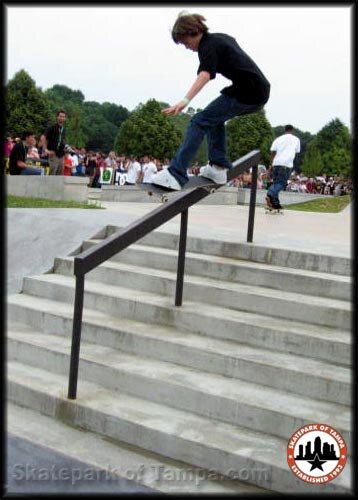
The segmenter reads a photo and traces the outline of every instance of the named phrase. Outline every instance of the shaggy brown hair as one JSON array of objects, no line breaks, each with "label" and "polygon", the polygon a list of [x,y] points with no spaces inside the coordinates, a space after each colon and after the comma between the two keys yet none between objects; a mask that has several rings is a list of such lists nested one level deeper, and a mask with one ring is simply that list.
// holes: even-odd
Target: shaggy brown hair
[{"label": "shaggy brown hair", "polygon": [[203,23],[207,20],[202,15],[198,14],[190,14],[186,12],[181,12],[178,17],[172,29],[172,37],[175,43],[181,43],[185,37],[190,36],[194,37],[200,33],[204,33],[208,32],[208,27]]}]

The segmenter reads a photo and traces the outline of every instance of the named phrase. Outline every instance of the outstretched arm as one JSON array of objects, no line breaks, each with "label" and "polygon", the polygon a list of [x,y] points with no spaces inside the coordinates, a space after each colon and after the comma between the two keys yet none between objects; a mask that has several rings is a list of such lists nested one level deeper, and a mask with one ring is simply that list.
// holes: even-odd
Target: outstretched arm
[{"label": "outstretched arm", "polygon": [[198,75],[194,83],[186,94],[185,98],[175,105],[168,108],[162,110],[162,113],[169,115],[173,114],[176,115],[182,111],[189,103],[201,90],[208,82],[210,79],[210,73],[205,71],[201,71]]}]

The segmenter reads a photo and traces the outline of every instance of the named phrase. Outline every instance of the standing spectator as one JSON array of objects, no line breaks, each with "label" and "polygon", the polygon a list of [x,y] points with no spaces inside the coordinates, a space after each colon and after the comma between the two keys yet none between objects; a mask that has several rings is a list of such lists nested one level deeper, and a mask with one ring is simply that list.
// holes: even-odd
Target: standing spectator
[{"label": "standing spectator", "polygon": [[135,184],[140,182],[141,174],[141,166],[136,157],[131,157],[127,168],[127,180],[125,184],[131,185],[135,185]]},{"label": "standing spectator", "polygon": [[285,188],[288,180],[293,169],[293,164],[295,156],[300,152],[300,139],[293,134],[294,129],[292,125],[285,125],[285,133],[274,140],[271,146],[271,161],[269,169],[273,171],[273,184],[268,188],[266,199],[267,205],[272,208],[278,209],[282,208],[278,196],[280,191]]},{"label": "standing spectator", "polygon": [[86,175],[87,177],[88,175],[89,179],[88,187],[93,187],[95,174],[96,174],[97,165],[97,161],[96,156],[94,152],[89,152],[88,155],[85,160]]},{"label": "standing spectator", "polygon": [[142,183],[151,183],[152,181],[153,176],[157,173],[157,168],[154,162],[153,161],[152,157],[144,156],[144,163],[142,167]]},{"label": "standing spectator", "polygon": [[103,156],[101,152],[96,153],[96,166],[95,173],[92,185],[92,187],[99,188],[101,188],[100,177],[101,179],[101,168],[105,169],[106,168],[106,164],[104,160]]},{"label": "standing spectator", "polygon": [[64,124],[66,118],[66,114],[63,110],[57,111],[57,116],[56,123],[48,128],[45,132],[46,144],[47,150],[48,148],[49,164],[50,168],[49,173],[51,175],[62,175],[63,171],[63,161],[65,144],[64,139],[65,135]]},{"label": "standing spectator", "polygon": [[34,143],[35,139],[34,133],[31,131],[25,131],[22,136],[22,140],[14,145],[12,149],[10,154],[9,165],[10,175],[42,175],[42,169],[30,167],[26,164],[27,150]]}]

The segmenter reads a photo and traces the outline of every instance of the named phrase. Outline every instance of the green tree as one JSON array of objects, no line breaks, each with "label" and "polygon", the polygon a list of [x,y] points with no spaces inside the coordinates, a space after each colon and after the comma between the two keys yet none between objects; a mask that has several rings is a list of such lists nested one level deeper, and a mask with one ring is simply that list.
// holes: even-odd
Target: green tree
[{"label": "green tree", "polygon": [[64,85],[57,84],[46,90],[45,94],[49,102],[52,115],[53,116],[52,121],[54,121],[58,110],[63,109],[66,113],[66,120],[65,124],[66,134],[66,142],[72,146],[81,147],[85,147],[88,140],[88,135],[85,127],[83,107],[84,97],[83,93],[79,90],[74,90]]},{"label": "green tree", "polygon": [[324,167],[322,156],[318,147],[317,142],[317,138],[310,141],[307,147],[302,164],[301,165],[301,170],[306,176],[311,177],[315,177],[322,174]]},{"label": "green tree", "polygon": [[88,141],[88,136],[85,129],[83,113],[82,107],[78,105],[71,103],[69,106],[67,118],[66,129],[67,143],[73,146],[80,148],[85,147]]},{"label": "green tree", "polygon": [[329,175],[337,175],[347,177],[351,175],[352,163],[352,139],[348,128],[338,119],[332,120],[317,133],[317,146],[322,156],[323,162],[323,170]]},{"label": "green tree", "polygon": [[274,138],[274,133],[263,109],[259,112],[234,118],[226,124],[228,157],[231,162],[253,150],[258,148],[261,152],[261,162],[265,164],[269,164],[269,153],[270,147]]},{"label": "green tree", "polygon": [[119,128],[122,123],[129,117],[129,113],[128,109],[120,105],[113,103],[108,102],[104,102],[101,106],[101,111],[105,119]]},{"label": "green tree", "polygon": [[85,101],[83,105],[84,121],[84,129],[87,136],[86,149],[100,151],[107,153],[113,149],[113,145],[118,129],[118,127],[109,121],[103,116],[102,109],[102,105],[94,101]]},{"label": "green tree", "polygon": [[47,97],[51,102],[56,103],[57,106],[62,107],[66,107],[67,103],[70,102],[80,105],[83,103],[85,98],[83,93],[79,90],[74,90],[64,85],[57,84],[49,89],[47,89],[45,93]]},{"label": "green tree", "polygon": [[324,172],[328,175],[336,176],[335,175],[342,177],[346,179],[350,179],[352,175],[352,156],[350,151],[345,148],[340,147],[334,144],[331,149],[322,155],[323,157]]},{"label": "green tree", "polygon": [[121,153],[128,155],[132,154],[137,156],[148,155],[156,157],[162,160],[173,156],[181,141],[180,133],[167,116],[162,114],[160,104],[155,99],[151,99],[145,104],[140,104],[130,115],[128,119],[123,122],[119,129],[115,142],[114,148],[117,153]]},{"label": "green tree", "polygon": [[36,87],[35,82],[26,71],[22,69],[15,74],[13,78],[9,81],[6,90],[5,117],[7,129],[11,134],[20,136],[24,130],[32,130],[38,136],[43,132],[51,118],[50,107],[45,95],[40,88]]}]

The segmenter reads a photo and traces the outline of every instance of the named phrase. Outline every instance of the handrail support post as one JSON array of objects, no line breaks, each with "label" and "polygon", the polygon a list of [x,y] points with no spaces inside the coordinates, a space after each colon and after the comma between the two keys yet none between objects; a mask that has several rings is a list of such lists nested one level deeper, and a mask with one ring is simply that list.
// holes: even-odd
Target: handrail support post
[{"label": "handrail support post", "polygon": [[188,216],[188,209],[186,209],[181,212],[181,222],[180,231],[179,248],[178,257],[177,276],[176,287],[175,306],[181,306],[182,304],[183,291],[184,277],[185,261],[186,247],[187,236]]},{"label": "handrail support post", "polygon": [[254,223],[255,215],[256,198],[257,186],[258,168],[258,164],[252,167],[252,176],[250,196],[249,209],[248,225],[247,236],[247,242],[252,242],[253,240]]},{"label": "handrail support post", "polygon": [[84,290],[84,273],[76,274],[75,300],[74,304],[73,329],[72,334],[72,341],[70,363],[70,367],[68,391],[68,399],[76,399],[77,391],[78,374],[80,351],[81,332],[83,308]]}]

